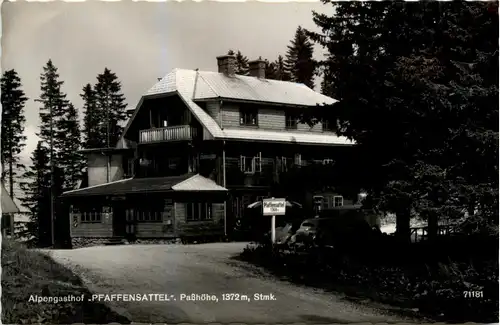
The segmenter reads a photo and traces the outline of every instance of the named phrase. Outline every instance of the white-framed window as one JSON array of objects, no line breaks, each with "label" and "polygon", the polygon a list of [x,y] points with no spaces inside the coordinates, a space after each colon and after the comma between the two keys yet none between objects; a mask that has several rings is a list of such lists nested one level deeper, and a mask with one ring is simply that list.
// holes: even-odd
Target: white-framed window
[{"label": "white-framed window", "polygon": [[81,211],[81,222],[84,223],[98,223],[102,222],[102,208],[85,208],[85,210]]},{"label": "white-framed window", "polygon": [[333,164],[333,159],[323,159],[323,165],[328,165]]},{"label": "white-framed window", "polygon": [[252,174],[256,172],[261,172],[262,170],[261,158],[261,154],[259,151],[259,154],[253,157],[249,156],[240,156],[240,170],[245,173],[248,174]]},{"label": "white-framed window", "polygon": [[323,199],[322,204],[322,208],[325,209],[331,209],[331,208],[343,206],[343,196],[340,196],[336,195],[334,196],[325,196]]},{"label": "white-framed window", "polygon": [[331,132],[335,131],[335,124],[330,120],[325,118],[325,119],[322,120],[322,130],[324,131]]},{"label": "white-framed window", "polygon": [[240,125],[253,126],[258,126],[258,109],[253,107],[241,107],[240,110]]},{"label": "white-framed window", "polygon": [[153,211],[142,210],[142,209],[138,211],[135,211],[136,217],[136,221],[148,223],[149,222],[161,222],[163,221],[162,217],[162,213],[160,211],[156,211],[152,210]]},{"label": "white-framed window", "polygon": [[288,169],[290,162],[291,159],[290,159],[286,157],[281,157],[281,172],[285,172],[289,170]]},{"label": "white-framed window", "polygon": [[290,113],[286,113],[286,128],[289,129],[297,129],[298,122],[298,118],[296,114]]},{"label": "white-framed window", "polygon": [[211,220],[212,218],[212,203],[204,203],[197,202],[193,203],[186,203],[186,221],[200,221]]},{"label": "white-framed window", "polygon": [[294,155],[294,164],[300,166],[302,165],[301,155],[302,154],[298,153]]}]

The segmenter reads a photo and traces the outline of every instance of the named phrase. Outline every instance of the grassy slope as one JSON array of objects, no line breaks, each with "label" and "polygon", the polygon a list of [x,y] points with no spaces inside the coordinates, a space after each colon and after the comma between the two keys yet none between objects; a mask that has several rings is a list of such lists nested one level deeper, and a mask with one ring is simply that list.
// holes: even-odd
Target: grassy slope
[{"label": "grassy slope", "polygon": [[[106,306],[102,304],[88,301],[90,293],[82,284],[79,278],[70,271],[55,262],[49,257],[39,252],[28,250],[16,242],[2,240],[2,295],[1,299],[2,305],[2,324],[14,324],[47,322],[59,324],[84,323],[108,323],[112,322],[125,323],[131,323],[128,319],[113,312]],[[78,296],[85,295],[84,302],[59,302],[58,304],[29,302],[30,295],[47,296],[62,296],[71,295]]]}]

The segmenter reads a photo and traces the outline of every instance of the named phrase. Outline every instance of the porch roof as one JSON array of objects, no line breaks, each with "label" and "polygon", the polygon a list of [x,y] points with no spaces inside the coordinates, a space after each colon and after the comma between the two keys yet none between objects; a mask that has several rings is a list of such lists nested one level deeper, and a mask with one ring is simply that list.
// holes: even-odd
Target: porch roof
[{"label": "porch roof", "polygon": [[181,176],[160,177],[152,178],[131,178],[70,191],[64,192],[60,197],[91,196],[122,195],[127,194],[133,194],[159,192],[188,191],[197,192],[203,191],[216,192],[227,191],[227,189],[218,185],[212,180],[197,174],[186,174]]}]

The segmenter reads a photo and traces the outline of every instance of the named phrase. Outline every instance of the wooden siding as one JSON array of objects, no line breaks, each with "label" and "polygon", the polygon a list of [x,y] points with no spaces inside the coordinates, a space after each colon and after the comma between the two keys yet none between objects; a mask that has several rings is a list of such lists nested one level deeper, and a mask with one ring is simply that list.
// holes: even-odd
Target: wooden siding
[{"label": "wooden siding", "polygon": [[220,105],[219,101],[211,101],[206,103],[206,110],[209,115],[221,126],[221,122],[220,120],[221,118]]},{"label": "wooden siding", "polygon": [[138,222],[136,225],[136,234],[135,234],[137,238],[143,238],[164,237],[168,237],[173,235],[168,233],[164,232],[164,224],[161,222],[148,223],[144,222]]},{"label": "wooden siding", "polygon": [[111,237],[113,236],[112,213],[107,214],[107,216],[103,216],[101,222],[91,223],[81,222],[81,213],[69,213],[70,221],[70,236],[74,238],[77,237],[91,237],[100,238]]},{"label": "wooden siding", "polygon": [[225,103],[222,105],[221,112],[221,127],[240,127],[240,114],[239,107],[237,104],[231,103]]},{"label": "wooden siding", "polygon": [[[286,112],[287,108],[264,106],[263,105],[258,107],[258,129],[282,131],[287,130],[286,125]],[[236,103],[224,103],[219,110],[221,115],[221,122],[217,121],[222,127],[235,128],[255,128],[254,126],[240,126],[240,106]],[[309,132],[323,132],[321,121],[311,127],[306,123],[297,123],[297,130],[292,130],[290,131]]]},{"label": "wooden siding", "polygon": [[174,206],[175,214],[175,226],[178,236],[191,236],[220,235],[224,235],[224,203],[213,203],[212,208],[212,220],[204,221],[186,221],[186,204],[183,202],[176,202]]},{"label": "wooden siding", "polygon": [[[88,186],[92,186],[107,183],[107,162],[108,156],[103,155],[99,153],[92,153],[87,156],[88,185]],[[123,170],[122,155],[112,155],[110,165],[110,181],[115,181],[123,179]]]}]

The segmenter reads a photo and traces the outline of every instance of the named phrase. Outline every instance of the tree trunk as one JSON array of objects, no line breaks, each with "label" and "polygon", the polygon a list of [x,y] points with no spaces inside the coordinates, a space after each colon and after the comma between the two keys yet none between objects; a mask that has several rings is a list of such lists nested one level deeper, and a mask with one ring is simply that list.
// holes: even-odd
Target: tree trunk
[{"label": "tree trunk", "polygon": [[438,235],[438,217],[436,213],[431,213],[431,214],[428,219],[428,240],[432,241],[436,239]]},{"label": "tree trunk", "polygon": [[410,210],[404,210],[397,213],[396,214],[396,235],[399,240],[410,243]]},{"label": "tree trunk", "polygon": [[10,196],[13,200],[14,199],[14,195],[13,178],[13,160],[13,150],[12,145],[10,145],[9,152],[9,184]]}]

